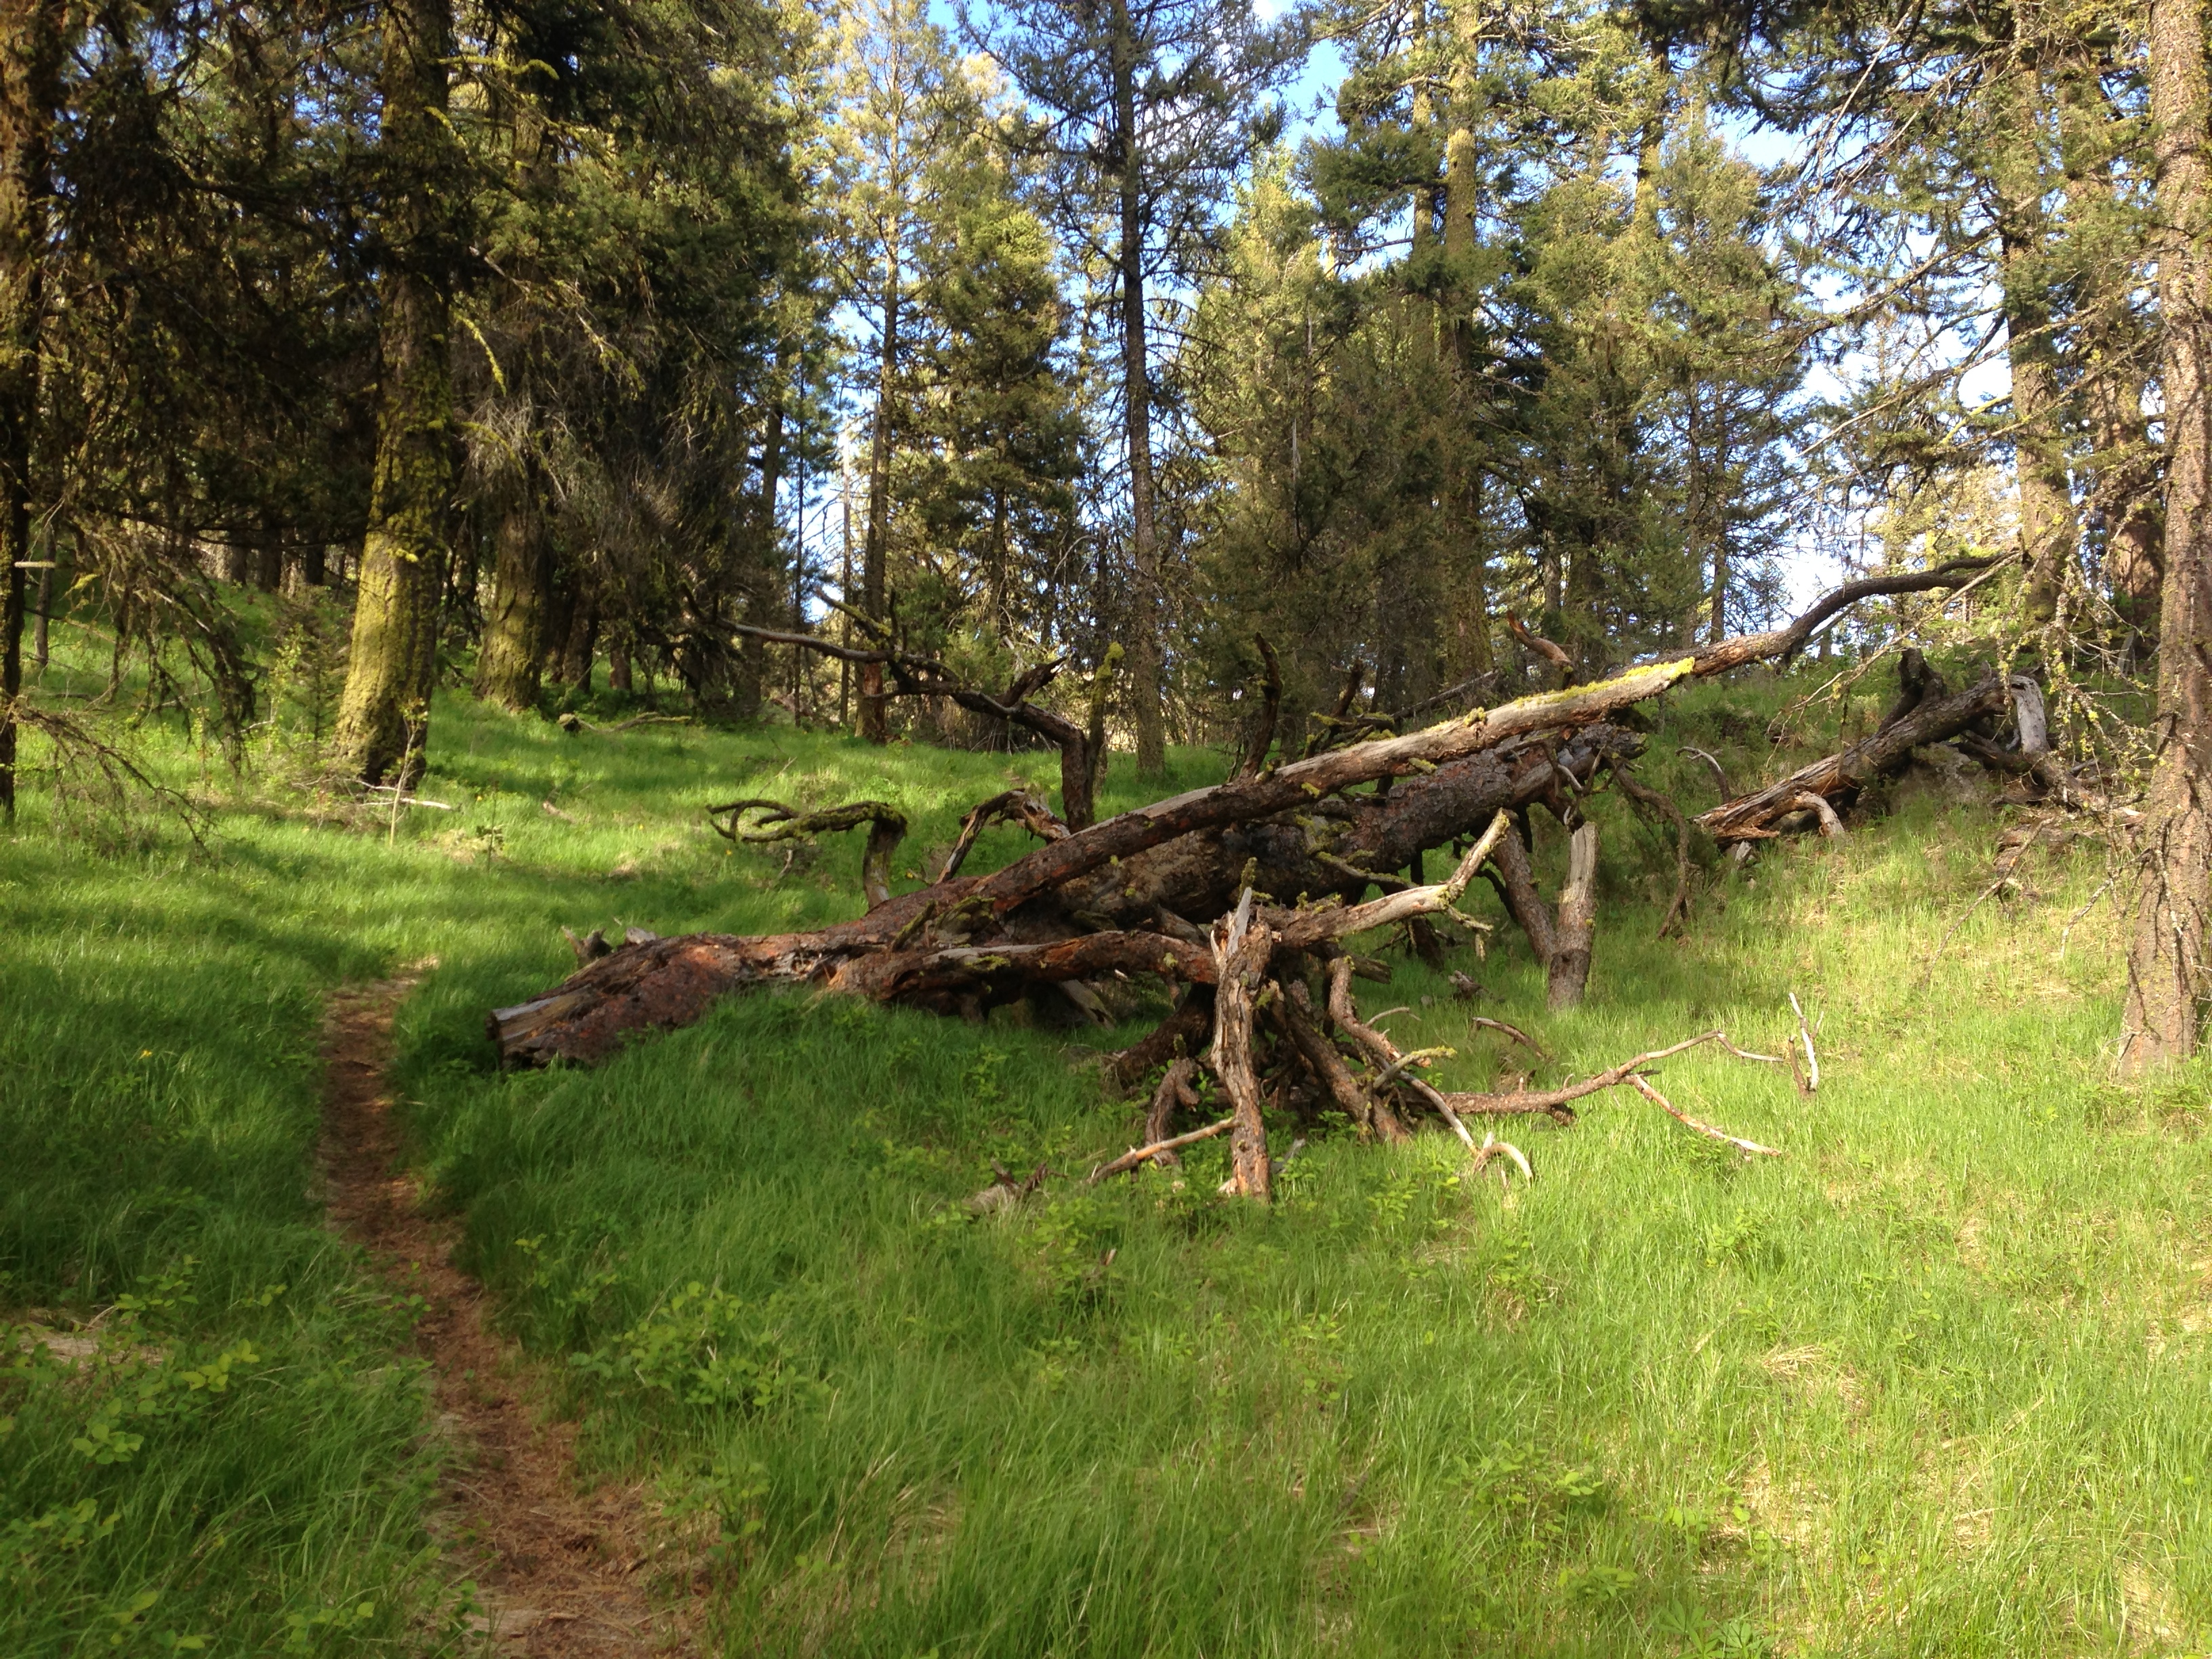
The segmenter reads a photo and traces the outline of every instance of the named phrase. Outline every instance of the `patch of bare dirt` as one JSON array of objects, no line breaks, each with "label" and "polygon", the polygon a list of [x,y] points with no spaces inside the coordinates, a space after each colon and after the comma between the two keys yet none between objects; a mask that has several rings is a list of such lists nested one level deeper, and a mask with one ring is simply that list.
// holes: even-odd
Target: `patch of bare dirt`
[{"label": "patch of bare dirt", "polygon": [[459,1228],[422,1211],[421,1192],[400,1164],[401,1139],[386,1079],[394,1010],[434,960],[386,981],[343,988],[328,1002],[322,1052],[325,1068],[323,1160],[331,1224],[367,1249],[395,1289],[425,1299],[415,1340],[431,1368],[440,1422],[458,1453],[447,1478],[449,1544],[472,1565],[484,1611],[478,1625],[501,1655],[545,1659],[688,1654],[695,1650],[685,1622],[653,1609],[643,1581],[651,1546],[645,1510],[636,1489],[608,1486],[581,1492],[574,1473],[574,1427],[543,1410],[544,1390],[524,1355],[491,1330],[483,1288],[453,1264]]}]

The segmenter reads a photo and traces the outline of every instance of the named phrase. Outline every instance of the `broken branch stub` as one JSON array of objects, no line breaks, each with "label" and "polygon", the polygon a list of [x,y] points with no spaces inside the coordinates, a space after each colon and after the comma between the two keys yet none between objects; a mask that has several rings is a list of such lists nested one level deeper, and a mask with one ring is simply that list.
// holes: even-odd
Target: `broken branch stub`
[{"label": "broken branch stub", "polygon": [[1214,926],[1211,951],[1216,974],[1216,1020],[1212,1054],[1212,1067],[1231,1102],[1234,1123],[1231,1131],[1231,1182],[1235,1193],[1266,1202],[1272,1197],[1272,1185],[1259,1080],[1252,1058],[1255,1001],[1273,955],[1275,936],[1265,920],[1253,916],[1249,892],[1236,913]]}]

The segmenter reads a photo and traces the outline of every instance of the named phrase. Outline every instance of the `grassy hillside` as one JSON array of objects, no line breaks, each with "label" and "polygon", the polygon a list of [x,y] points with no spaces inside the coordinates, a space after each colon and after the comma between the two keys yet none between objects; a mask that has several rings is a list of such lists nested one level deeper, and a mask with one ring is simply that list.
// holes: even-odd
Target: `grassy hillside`
[{"label": "grassy hillside", "polygon": [[[948,1021],[804,995],[755,997],[594,1071],[498,1075],[481,1017],[566,971],[560,925],[765,930],[854,913],[859,848],[730,849],[697,817],[707,799],[893,799],[911,815],[910,870],[972,802],[1012,781],[1050,781],[1049,759],[866,750],[837,738],[663,726],[580,735],[444,704],[423,792],[457,806],[375,826],[316,826],[284,791],[228,785],[177,738],[173,766],[228,793],[206,859],[161,833],[152,849],[108,854],[52,835],[42,800],[0,850],[0,1114],[13,1168],[0,1187],[0,1289],[21,1328],[0,1434],[0,1649],[58,1655],[207,1638],[206,1651],[404,1651],[454,1644],[462,1599],[422,1525],[435,1456],[393,1306],[319,1226],[313,1191],[315,1007],[328,986],[433,954],[441,964],[401,1012],[402,1075],[419,1148],[519,1337],[566,1376],[595,1467],[650,1477],[681,1538],[666,1587],[705,1586],[733,1653],[1984,1654],[2191,1651],[2209,1641],[2207,1230],[2201,1079],[2137,1093],[2106,1085],[2116,968],[2094,847],[2039,854],[1930,961],[1935,945],[1986,884],[1996,817],[1920,800],[1839,845],[1788,844],[1706,894],[1684,942],[1653,941],[1672,854],[1606,799],[1607,893],[1589,1005],[1549,1018],[1525,945],[1500,926],[1480,1008],[1536,1031],[1564,1079],[1711,1026],[1777,1052],[1792,990],[1824,1024],[1822,1091],[1806,1100],[1779,1072],[1704,1052],[1668,1062],[1662,1085],[1680,1108],[1788,1151],[1748,1164],[1626,1093],[1598,1097],[1576,1128],[1522,1133],[1539,1178],[1526,1193],[1463,1180],[1457,1144],[1431,1134],[1396,1150],[1323,1134],[1289,1167],[1272,1213],[1212,1197],[1224,1152],[1087,1191],[1060,1179],[1017,1215],[975,1221],[959,1205],[1001,1163],[1076,1173],[1128,1143],[1136,1119],[1080,1062],[1113,1036]],[[1668,714],[1646,772],[1701,805],[1711,792],[1674,747],[1717,742],[1740,778],[1783,763],[1759,734],[1788,686],[1701,687]],[[1402,1045],[1454,1043],[1445,1085],[1476,1086],[1510,1063],[1426,969],[1400,960],[1393,984],[1360,988]],[[1108,808],[1139,799],[1124,767],[1109,778]],[[994,831],[971,868],[1024,844]]]}]

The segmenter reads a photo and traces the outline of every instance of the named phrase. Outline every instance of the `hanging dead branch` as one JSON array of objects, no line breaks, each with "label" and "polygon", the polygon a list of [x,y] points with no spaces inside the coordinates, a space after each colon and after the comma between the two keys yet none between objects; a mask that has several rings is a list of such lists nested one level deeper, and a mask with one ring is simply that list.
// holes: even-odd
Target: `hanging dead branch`
[{"label": "hanging dead branch", "polygon": [[1671,824],[1675,832],[1676,889],[1655,937],[1664,939],[1678,926],[1687,923],[1692,872],[1689,854],[1690,831],[1687,820],[1668,795],[1642,784],[1625,765],[1616,764],[1612,770],[1613,781],[1638,808]]}]

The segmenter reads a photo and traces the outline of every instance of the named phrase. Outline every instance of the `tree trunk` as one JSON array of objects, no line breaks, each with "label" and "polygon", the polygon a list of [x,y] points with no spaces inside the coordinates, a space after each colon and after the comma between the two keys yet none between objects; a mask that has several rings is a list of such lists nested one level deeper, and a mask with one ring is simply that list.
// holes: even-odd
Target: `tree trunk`
[{"label": "tree trunk", "polygon": [[480,653],[475,690],[477,697],[519,714],[537,706],[545,648],[544,630],[553,563],[549,528],[541,509],[536,465],[529,464],[514,494],[502,502],[495,533],[495,557],[493,599]]},{"label": "tree trunk", "polygon": [[0,10],[0,814],[14,820],[18,731],[13,708],[21,687],[21,642],[27,599],[25,561],[31,559],[31,472],[40,391],[40,330],[50,179],[51,133],[61,96],[58,82],[65,8],[53,0],[12,0]]},{"label": "tree trunk", "polygon": [[562,649],[560,680],[562,684],[589,693],[596,656],[599,631],[599,609],[595,594],[580,589],[576,595],[566,638]]},{"label": "tree trunk", "polygon": [[[48,666],[50,659],[50,628],[54,570],[50,562],[39,572],[37,589],[33,654],[34,665],[42,670]],[[50,561],[52,550],[49,548]]]},{"label": "tree trunk", "polygon": [[[899,265],[896,249],[888,249],[883,310],[881,345],[871,452],[868,516],[863,548],[862,611],[878,624],[887,621],[887,582],[891,405],[901,300]],[[864,741],[880,744],[889,741],[884,665],[863,664],[860,676],[858,734]],[[881,639],[868,642],[881,647]]]},{"label": "tree trunk", "polygon": [[259,528],[253,545],[253,584],[263,592],[276,592],[282,589],[283,569],[283,537],[281,526],[264,522]]},{"label": "tree trunk", "polygon": [[[1445,167],[1443,252],[1457,272],[1465,272],[1476,248],[1476,217],[1480,208],[1477,124],[1482,113],[1480,84],[1474,70],[1481,23],[1480,0],[1455,0],[1450,13],[1459,53],[1449,99],[1450,128],[1444,146]],[[1458,434],[1457,477],[1449,497],[1461,515],[1466,564],[1460,586],[1455,627],[1458,647],[1455,666],[1469,676],[1488,674],[1494,669],[1485,579],[1486,554],[1481,508],[1482,477],[1470,453],[1474,441],[1469,430]],[[1452,368],[1463,397],[1474,385],[1473,336],[1463,314],[1449,325]]]},{"label": "tree trunk", "polygon": [[2212,905],[2212,670],[2203,644],[2212,634],[2212,531],[2206,522],[2208,487],[2212,487],[2212,387],[2207,384],[2212,340],[2212,176],[2208,178],[2206,42],[2201,0],[2153,0],[2149,42],[2151,112],[2155,132],[2157,220],[2166,229],[2157,263],[2164,334],[2162,383],[2169,450],[2154,767],[2143,826],[2143,860],[2135,892],[2120,1066],[2124,1073],[2138,1073],[2189,1058],[2197,1048],[2205,984],[2205,935]]},{"label": "tree trunk", "polygon": [[1143,228],[1143,151],[1136,111],[1137,44],[1126,0],[1112,0],[1110,59],[1116,143],[1120,149],[1118,276],[1121,283],[1122,375],[1135,580],[1128,646],[1138,775],[1149,778],[1164,775],[1164,760],[1163,590],[1158,541],[1152,435]]},{"label": "tree trunk", "polygon": [[[2094,447],[2087,505],[2105,529],[2103,579],[2123,627],[2130,658],[2157,635],[2160,580],[2160,457],[2143,411],[2147,373],[2136,356],[2134,305],[2140,271],[2133,262],[2100,261],[2083,273],[2070,326],[2076,340]],[[2062,70],[2062,117],[2069,216],[2093,226],[2120,214],[2130,169],[2121,158],[2130,151],[2128,119],[2115,107],[2094,64],[2070,58]]]},{"label": "tree trunk", "polygon": [[380,147],[399,182],[390,226],[395,254],[384,274],[377,451],[369,530],[363,549],[349,663],[333,741],[333,759],[343,770],[369,782],[419,770],[434,677],[437,624],[447,555],[453,462],[453,409],[448,348],[451,303],[442,283],[450,134],[446,119],[452,28],[450,0],[389,0],[385,14],[380,82],[382,99]]}]

